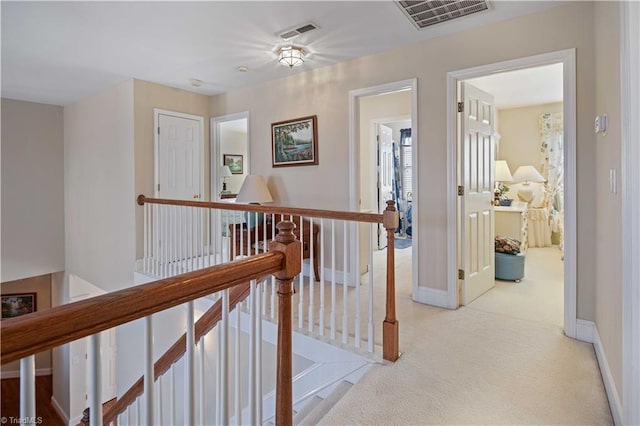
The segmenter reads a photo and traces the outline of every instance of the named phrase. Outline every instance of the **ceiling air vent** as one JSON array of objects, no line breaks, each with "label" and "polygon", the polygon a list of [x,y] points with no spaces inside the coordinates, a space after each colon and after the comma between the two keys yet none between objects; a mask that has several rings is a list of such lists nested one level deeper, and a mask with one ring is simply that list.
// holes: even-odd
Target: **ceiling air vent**
[{"label": "ceiling air vent", "polygon": [[308,23],[301,25],[296,28],[285,31],[276,35],[280,37],[285,40],[289,40],[294,38],[304,33],[314,30],[318,29],[318,26],[312,23]]},{"label": "ceiling air vent", "polygon": [[423,29],[430,26],[475,13],[488,10],[487,0],[434,0],[412,1],[408,0],[406,1],[397,1],[395,2],[418,29]]}]

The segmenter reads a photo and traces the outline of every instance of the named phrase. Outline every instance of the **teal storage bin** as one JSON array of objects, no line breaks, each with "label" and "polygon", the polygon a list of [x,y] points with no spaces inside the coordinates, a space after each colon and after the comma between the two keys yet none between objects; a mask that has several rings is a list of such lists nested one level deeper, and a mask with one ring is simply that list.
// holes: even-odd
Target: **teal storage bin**
[{"label": "teal storage bin", "polygon": [[524,267],[525,257],[523,253],[515,254],[510,254],[495,252],[495,279],[506,280],[519,282],[524,276]]}]

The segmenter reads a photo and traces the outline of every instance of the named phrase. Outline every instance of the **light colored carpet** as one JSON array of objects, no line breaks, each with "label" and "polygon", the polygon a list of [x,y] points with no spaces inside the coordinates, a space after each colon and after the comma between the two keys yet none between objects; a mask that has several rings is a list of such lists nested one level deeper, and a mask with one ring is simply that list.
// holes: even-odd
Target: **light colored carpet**
[{"label": "light colored carpet", "polygon": [[[397,363],[375,366],[319,423],[327,425],[368,424],[612,424],[612,418],[592,345],[566,338],[556,320],[546,321],[534,316],[536,310],[532,309],[522,318],[517,318],[518,309],[500,311],[501,303],[490,301],[452,311],[410,302],[407,269],[399,268],[398,311],[401,332],[400,345],[403,355]],[[533,285],[535,277],[544,278],[545,268],[536,271],[532,268],[526,272]],[[527,297],[523,285],[512,299],[495,296],[507,302]]]}]

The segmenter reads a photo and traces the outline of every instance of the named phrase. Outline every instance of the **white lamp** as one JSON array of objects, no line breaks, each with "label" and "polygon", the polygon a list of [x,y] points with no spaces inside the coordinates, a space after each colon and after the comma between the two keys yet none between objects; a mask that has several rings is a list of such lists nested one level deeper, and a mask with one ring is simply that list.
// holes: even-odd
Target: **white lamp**
[{"label": "white lamp", "polygon": [[496,160],[495,163],[495,182],[513,182],[513,177],[506,161],[504,160]]},{"label": "white lamp", "polygon": [[222,192],[225,193],[227,192],[227,187],[226,178],[232,176],[229,166],[225,165],[226,166],[222,166],[221,173],[223,180]]},{"label": "white lamp", "polygon": [[[245,179],[236,198],[236,202],[242,203],[257,204],[270,202],[274,201],[265,182],[260,175],[248,175]],[[257,224],[253,222],[254,215],[252,215],[248,212],[245,212],[245,220],[248,227],[253,227]],[[264,223],[264,214],[258,212],[257,223]]]},{"label": "white lamp", "polygon": [[523,186],[518,192],[518,196],[524,201],[529,202],[533,199],[533,191],[530,187],[530,182],[544,182],[544,177],[538,172],[536,168],[530,165],[520,166],[513,175],[513,179],[517,182],[521,182]]}]

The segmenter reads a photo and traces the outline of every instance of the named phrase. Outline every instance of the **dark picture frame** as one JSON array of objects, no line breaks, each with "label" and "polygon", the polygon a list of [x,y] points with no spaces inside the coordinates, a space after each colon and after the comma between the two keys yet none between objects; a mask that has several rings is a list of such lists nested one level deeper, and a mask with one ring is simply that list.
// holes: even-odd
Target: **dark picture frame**
[{"label": "dark picture frame", "polygon": [[33,292],[34,293],[20,293],[4,294],[0,295],[1,303],[1,319],[17,317],[37,311],[37,293]]},{"label": "dark picture frame", "polygon": [[274,123],[271,124],[272,129],[271,133],[272,139],[272,166],[277,167],[318,165],[318,159],[317,116],[313,115]]},{"label": "dark picture frame", "polygon": [[229,168],[232,174],[243,174],[244,167],[243,166],[243,155],[235,154],[223,154],[223,165],[229,166]]}]

